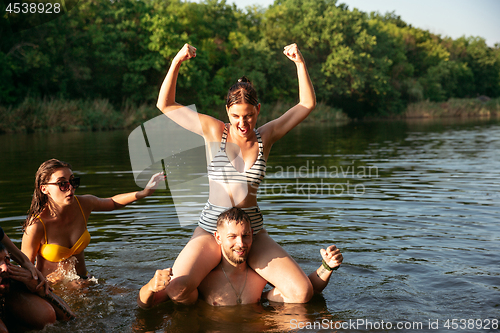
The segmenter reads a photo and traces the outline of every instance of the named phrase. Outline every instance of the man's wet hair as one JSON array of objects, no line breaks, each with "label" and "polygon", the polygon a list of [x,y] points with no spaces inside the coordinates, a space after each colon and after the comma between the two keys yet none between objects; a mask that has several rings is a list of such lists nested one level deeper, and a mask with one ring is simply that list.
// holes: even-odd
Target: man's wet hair
[{"label": "man's wet hair", "polygon": [[225,224],[229,224],[229,222],[233,221],[237,224],[242,223],[248,223],[248,225],[251,225],[250,217],[248,215],[245,211],[240,208],[236,207],[233,207],[225,211],[220,214],[217,220],[217,230]]}]

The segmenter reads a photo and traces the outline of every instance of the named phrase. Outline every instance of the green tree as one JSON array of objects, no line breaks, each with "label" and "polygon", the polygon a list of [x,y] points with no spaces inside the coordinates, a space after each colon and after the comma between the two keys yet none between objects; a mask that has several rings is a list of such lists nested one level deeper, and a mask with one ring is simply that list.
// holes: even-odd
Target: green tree
[{"label": "green tree", "polygon": [[[284,0],[275,2],[265,13],[264,30],[264,37],[273,48],[284,45],[292,40],[297,42],[307,60],[311,77],[316,89],[318,100],[342,108],[352,117],[361,117],[367,114],[395,112],[399,109],[399,93],[391,84],[390,72],[393,62],[387,57],[377,58],[378,50],[377,38],[369,24],[368,16],[356,9],[351,11],[344,3],[339,5],[333,0]],[[286,86],[292,84],[289,80],[282,83]]]},{"label": "green tree", "polygon": [[202,113],[216,108],[222,111],[227,89],[243,74],[253,80],[262,103],[296,102],[298,89],[295,67],[281,52],[285,45],[296,42],[305,57],[318,101],[342,109],[352,117],[358,118],[369,115],[395,114],[404,110],[407,103],[422,100],[443,101],[453,97],[500,96],[500,45],[493,48],[487,46],[483,38],[473,37],[455,39],[445,38],[411,26],[394,14],[364,13],[333,0],[277,0],[267,9],[252,6],[243,11],[225,1],[209,0],[199,3],[176,0],[90,0],[80,3],[72,10],[58,18],[29,30],[12,33],[6,19],[0,20],[0,103],[4,105],[18,104],[27,97],[56,97],[67,99],[107,99],[116,106],[155,102],[161,83],[175,54],[187,42],[198,48],[197,58],[182,65],[178,83],[177,98],[183,104],[196,104]]}]

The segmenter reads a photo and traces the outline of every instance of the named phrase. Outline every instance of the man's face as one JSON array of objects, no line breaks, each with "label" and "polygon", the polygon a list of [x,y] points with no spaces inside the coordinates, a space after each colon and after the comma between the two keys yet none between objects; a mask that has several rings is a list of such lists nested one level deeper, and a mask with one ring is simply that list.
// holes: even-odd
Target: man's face
[{"label": "man's face", "polygon": [[252,231],[249,223],[244,222],[237,223],[234,221],[229,221],[229,223],[225,223],[216,234],[216,240],[221,246],[223,256],[230,262],[234,264],[239,264],[245,262],[251,247],[252,241]]},{"label": "man's face", "polygon": [[4,250],[0,250],[0,295],[3,296],[9,291],[9,281],[7,275],[8,275],[7,270],[7,268],[10,264],[10,257],[7,252],[4,248]]}]

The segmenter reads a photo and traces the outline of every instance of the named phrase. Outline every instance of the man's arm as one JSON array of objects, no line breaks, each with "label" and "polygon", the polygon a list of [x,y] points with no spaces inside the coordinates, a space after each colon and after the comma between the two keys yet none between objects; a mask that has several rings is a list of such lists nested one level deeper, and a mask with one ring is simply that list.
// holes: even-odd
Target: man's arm
[{"label": "man's arm", "polygon": [[172,268],[161,270],[157,270],[153,278],[145,285],[141,288],[137,300],[137,302],[140,307],[145,309],[150,308],[169,299],[166,289],[170,281],[172,274]]},{"label": "man's arm", "polygon": [[321,248],[320,252],[323,259],[322,265],[314,272],[309,275],[309,278],[313,286],[314,291],[317,293],[321,293],[328,284],[330,278],[334,270],[338,269],[343,261],[343,257],[339,249],[337,249],[335,245],[330,245],[326,250]]},{"label": "man's arm", "polygon": [[[323,259],[322,265],[314,272],[308,276],[312,284],[314,292],[321,293],[323,289],[327,286],[331,275],[334,269],[335,271],[341,264],[343,260],[343,257],[339,249],[337,249],[335,245],[330,245],[326,250],[321,248],[320,252]],[[270,290],[262,293],[262,299],[266,299],[271,301],[280,302],[284,302],[280,292],[276,287]]]}]

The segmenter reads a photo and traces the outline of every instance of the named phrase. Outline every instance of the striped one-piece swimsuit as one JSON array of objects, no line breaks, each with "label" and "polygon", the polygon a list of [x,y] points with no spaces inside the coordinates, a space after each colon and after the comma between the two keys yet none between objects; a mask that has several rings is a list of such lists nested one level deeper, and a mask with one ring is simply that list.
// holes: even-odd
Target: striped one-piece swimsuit
[{"label": "striped one-piece swimsuit", "polygon": [[[255,188],[259,186],[265,176],[266,166],[266,161],[264,158],[264,148],[260,134],[257,129],[254,129],[257,137],[259,148],[258,156],[252,167],[242,173],[238,172],[231,163],[226,152],[226,144],[228,132],[228,124],[226,124],[223,132],[220,149],[207,167],[209,180],[220,182],[225,184],[230,183],[245,183]],[[198,221],[198,225],[209,233],[215,233],[217,225],[217,219],[220,214],[231,207],[218,206],[213,204],[208,201],[203,210]],[[254,235],[263,228],[263,218],[258,206],[242,208],[249,216],[251,221],[251,225]]]}]

